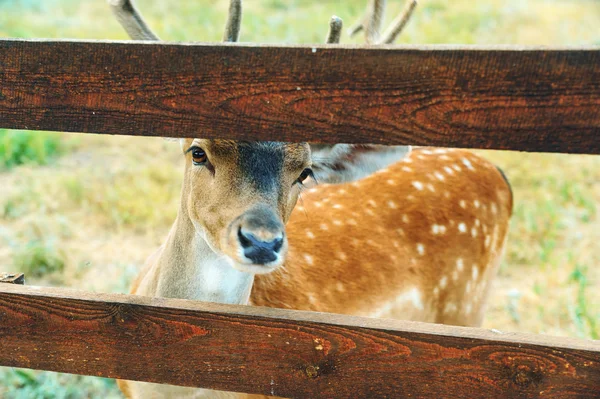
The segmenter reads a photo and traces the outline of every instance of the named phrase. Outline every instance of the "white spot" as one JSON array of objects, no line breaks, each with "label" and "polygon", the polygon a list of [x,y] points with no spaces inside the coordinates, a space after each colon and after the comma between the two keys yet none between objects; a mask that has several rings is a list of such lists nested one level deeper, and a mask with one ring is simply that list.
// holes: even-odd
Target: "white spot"
[{"label": "white spot", "polygon": [[347,260],[347,255],[343,252],[339,252],[337,255],[338,258],[343,261]]},{"label": "white spot", "polygon": [[458,224],[458,230],[463,233],[465,233],[467,231],[466,224],[462,222]]},{"label": "white spot", "polygon": [[352,219],[348,219],[347,222],[350,225],[357,225],[357,221],[355,219],[351,218]]},{"label": "white spot", "polygon": [[378,174],[389,172],[389,169],[387,168],[383,168],[376,172]]},{"label": "white spot", "polygon": [[458,271],[456,270],[454,270],[452,276],[453,281],[457,281],[458,279]]},{"label": "white spot", "polygon": [[346,291],[344,286],[341,282],[337,282],[336,285],[336,287],[337,291],[342,292]]},{"label": "white spot", "polygon": [[395,180],[389,179],[385,182],[389,185],[394,185],[397,183],[394,181]]},{"label": "white spot", "polygon": [[473,265],[472,272],[472,276],[473,280],[476,280],[478,276],[479,271],[477,265]]},{"label": "white spot", "polygon": [[480,226],[480,221],[479,219],[475,219],[475,226],[478,227]]},{"label": "white spot", "polygon": [[471,234],[473,238],[477,237],[477,230],[474,226],[471,230]]},{"label": "white spot", "polygon": [[421,160],[424,160],[426,158],[422,155],[418,155],[417,158]]},{"label": "white spot", "polygon": [[323,230],[328,230],[328,225],[323,223],[321,224],[320,225],[320,229]]},{"label": "white spot", "polygon": [[389,312],[400,305],[408,303],[412,303],[415,308],[421,310],[424,308],[423,303],[421,297],[421,291],[415,287],[402,293],[392,300],[386,303],[370,315],[371,317],[378,318],[389,314]]},{"label": "white spot", "polygon": [[445,177],[440,172],[436,171],[437,172],[434,172],[435,177],[439,180],[442,181],[446,180],[445,179]]},{"label": "white spot", "polygon": [[446,154],[448,151],[445,149],[437,149],[433,151],[435,154]]},{"label": "white spot", "polygon": [[474,200],[474,202],[473,202],[476,209],[478,209],[480,206],[480,202],[478,200]]},{"label": "white spot", "polygon": [[408,215],[404,214],[402,216],[402,220],[404,223],[408,223],[409,221]]},{"label": "white spot", "polygon": [[303,212],[304,211],[304,207],[300,206],[297,208],[298,211]]},{"label": "white spot", "polygon": [[447,302],[444,309],[444,313],[456,312],[457,308],[456,304],[455,304],[451,302]]},{"label": "white spot", "polygon": [[340,189],[339,191],[338,189],[338,194],[342,195],[346,194],[346,190],[342,189]]},{"label": "white spot", "polygon": [[314,264],[314,260],[312,256],[308,254],[305,254],[303,255],[305,260],[308,265],[312,265]]},{"label": "white spot", "polygon": [[342,224],[343,223],[339,220],[335,220],[334,219],[333,224],[337,226],[341,226]]},{"label": "white spot", "polygon": [[398,228],[397,230],[396,228],[396,232],[401,236],[404,236],[405,234],[404,230],[402,228]]},{"label": "white spot", "polygon": [[439,158],[439,159],[447,161],[451,160],[451,158],[449,156],[445,155],[441,155]]},{"label": "white spot", "polygon": [[367,201],[367,204],[373,207],[376,207],[377,205],[375,201],[371,199]]},{"label": "white spot", "polygon": [[460,172],[462,169],[461,170],[460,166],[456,165],[453,165],[452,168],[458,172]]},{"label": "white spot", "polygon": [[315,238],[315,236],[311,231],[307,231],[306,234],[308,238],[313,239]]},{"label": "white spot", "polygon": [[408,158],[410,157],[410,155],[403,159],[403,162],[408,163],[412,163],[412,159]]},{"label": "white spot", "polygon": [[432,227],[432,233],[437,235],[438,233],[439,235],[439,225],[435,224],[433,224]]},{"label": "white spot", "polygon": [[446,226],[444,225],[440,225],[440,234],[445,234],[447,229],[446,230]]},{"label": "white spot", "polygon": [[444,289],[446,287],[447,283],[447,278],[448,277],[444,276],[440,279],[439,284],[440,288]]},{"label": "white spot", "polygon": [[360,185],[360,183],[358,182],[353,182],[352,181],[351,186],[356,187],[358,188]]},{"label": "white spot", "polygon": [[372,216],[376,215],[375,214],[373,210],[369,208],[368,210],[367,208],[365,212],[369,215]]},{"label": "white spot", "polygon": [[314,193],[318,191],[316,188],[311,188],[313,189],[309,189],[308,192],[310,193]]},{"label": "white spot", "polygon": [[425,253],[425,249],[423,244],[419,243],[418,243],[416,247],[419,254],[422,255]]},{"label": "white spot", "polygon": [[461,200],[459,203],[460,207],[464,209],[466,208],[466,202],[465,200]]},{"label": "white spot", "polygon": [[311,304],[316,304],[316,298],[314,294],[312,293],[307,293],[308,299]]},{"label": "white spot", "polygon": [[420,151],[422,154],[429,155],[433,154],[433,152],[428,150],[422,150]]},{"label": "white spot", "polygon": [[439,295],[439,289],[437,286],[433,289],[433,293],[435,297],[438,297]]},{"label": "white spot", "polygon": [[456,262],[456,267],[458,271],[462,271],[464,267],[464,262],[462,258],[458,258]]},{"label": "white spot", "polygon": [[338,204],[334,204],[333,207],[335,209],[341,209],[342,207],[342,205]]},{"label": "white spot", "polygon": [[491,210],[493,214],[496,214],[497,212],[497,207],[495,203],[492,203],[491,206]]},{"label": "white spot", "polygon": [[316,53],[317,51],[317,49],[316,48],[312,48],[312,53]]},{"label": "white spot", "polygon": [[407,172],[412,172],[412,169],[406,166],[403,166],[402,169],[402,171]]},{"label": "white spot", "polygon": [[444,166],[444,172],[445,170],[448,175],[453,175],[454,173],[450,167],[446,166]]},{"label": "white spot", "polygon": [[388,207],[392,209],[397,209],[397,207],[396,203],[390,200],[390,201],[387,202]]},{"label": "white spot", "polygon": [[475,170],[471,163],[468,159],[464,158],[463,157],[462,162],[469,170]]},{"label": "white spot", "polygon": [[411,194],[412,195],[409,195],[405,198],[409,201],[414,201],[415,199],[415,197]]},{"label": "white spot", "polygon": [[415,181],[411,184],[418,190],[423,190],[423,185],[422,183],[418,181]]},{"label": "white spot", "polygon": [[472,310],[472,306],[470,303],[466,305],[465,310],[466,314],[471,314]]},{"label": "white spot", "polygon": [[491,236],[490,235],[486,235],[484,244],[485,248],[488,248],[490,244],[491,238]]},{"label": "white spot", "polygon": [[430,183],[429,184],[428,182],[427,187],[431,192],[435,192],[435,190],[434,186]]}]

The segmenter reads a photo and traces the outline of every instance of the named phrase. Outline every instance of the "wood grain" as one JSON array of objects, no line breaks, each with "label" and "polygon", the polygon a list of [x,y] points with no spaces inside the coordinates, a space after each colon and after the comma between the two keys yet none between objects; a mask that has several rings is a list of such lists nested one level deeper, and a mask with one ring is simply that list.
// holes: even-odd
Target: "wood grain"
[{"label": "wood grain", "polygon": [[194,44],[0,40],[0,127],[7,128],[156,136],[222,138],[254,140],[301,141],[429,145],[455,147],[600,154],[600,47],[575,49],[551,49],[456,47],[388,47],[364,48],[345,46],[282,47],[232,44]]},{"label": "wood grain", "polygon": [[59,289],[18,286],[3,283],[0,287],[0,365],[175,384],[302,398],[600,398],[600,342],[499,332],[412,322],[371,319],[310,312],[302,312],[122,295],[93,294]]}]

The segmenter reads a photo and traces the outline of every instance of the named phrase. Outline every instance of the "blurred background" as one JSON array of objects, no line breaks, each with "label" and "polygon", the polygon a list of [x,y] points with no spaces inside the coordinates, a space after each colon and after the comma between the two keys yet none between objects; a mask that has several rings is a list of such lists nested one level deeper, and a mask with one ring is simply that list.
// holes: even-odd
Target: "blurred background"
[{"label": "blurred background", "polygon": [[[158,139],[0,130],[0,271],[25,272],[28,284],[64,286],[101,292],[125,292],[146,257],[160,245],[176,214],[183,165],[178,144]],[[514,215],[505,258],[493,290],[484,327],[504,330],[598,339],[600,332],[600,156],[585,156],[477,151],[503,168],[511,181],[515,195]],[[421,0],[412,19],[398,40],[398,44],[445,44],[600,45],[600,0]],[[0,0],[0,38],[35,38],[128,39],[103,0]],[[261,43],[322,43],[326,35],[331,14],[341,16],[347,28],[361,16],[368,0],[246,0],[240,40]],[[159,37],[171,41],[220,41],[229,2],[225,0],[181,1],[137,0],[137,5]],[[114,380],[0,367],[0,398],[121,398]],[[386,20],[391,20],[404,6],[404,1],[389,0]],[[344,33],[342,43],[363,43],[362,37],[350,39]]]}]

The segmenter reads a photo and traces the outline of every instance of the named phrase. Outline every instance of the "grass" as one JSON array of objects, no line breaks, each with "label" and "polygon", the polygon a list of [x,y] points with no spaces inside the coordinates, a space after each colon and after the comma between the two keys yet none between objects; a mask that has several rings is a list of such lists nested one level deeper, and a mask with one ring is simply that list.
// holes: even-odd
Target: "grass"
[{"label": "grass", "polygon": [[63,151],[64,147],[59,135],[54,133],[39,131],[16,131],[4,129],[0,129],[0,168],[8,169],[22,164],[31,163],[42,165],[46,164],[59,155]]},{"label": "grass", "polygon": [[[176,213],[181,179],[181,157],[178,145],[158,139],[30,132],[1,131],[0,141],[0,264],[15,271],[27,271],[28,283],[65,285],[91,291],[124,292],[147,256],[162,242]],[[505,260],[495,284],[484,326],[489,328],[598,339],[600,314],[600,268],[599,230],[600,176],[600,157],[483,151],[479,152],[502,167],[512,182],[515,195],[515,209]],[[485,2],[422,0],[399,43],[455,43],[547,45],[581,45],[600,44],[600,3],[586,0],[490,0]],[[41,38],[127,39],[103,1],[45,0],[0,2],[0,36],[5,37]],[[332,1],[268,0],[246,1],[241,37],[246,42],[279,43],[316,43],[324,40],[330,15],[339,15],[348,27],[362,14],[367,0]],[[154,0],[137,0],[138,5],[159,36],[167,40],[218,41],[221,37],[228,2],[224,1],[162,2]],[[112,380],[5,368],[0,368],[0,398],[104,398],[121,397]],[[389,1],[388,21],[404,7],[403,1]],[[343,43],[360,43],[363,38],[342,36]]]}]

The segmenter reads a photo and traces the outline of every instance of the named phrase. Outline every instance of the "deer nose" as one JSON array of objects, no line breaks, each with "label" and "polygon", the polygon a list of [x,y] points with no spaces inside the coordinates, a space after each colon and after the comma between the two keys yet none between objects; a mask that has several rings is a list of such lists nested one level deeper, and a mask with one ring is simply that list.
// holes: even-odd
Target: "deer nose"
[{"label": "deer nose", "polygon": [[257,264],[264,264],[275,261],[277,259],[277,255],[283,246],[283,234],[278,235],[280,236],[272,239],[262,240],[252,233],[247,231],[246,232],[241,226],[238,232],[238,238],[244,251],[244,255],[254,263]]}]

